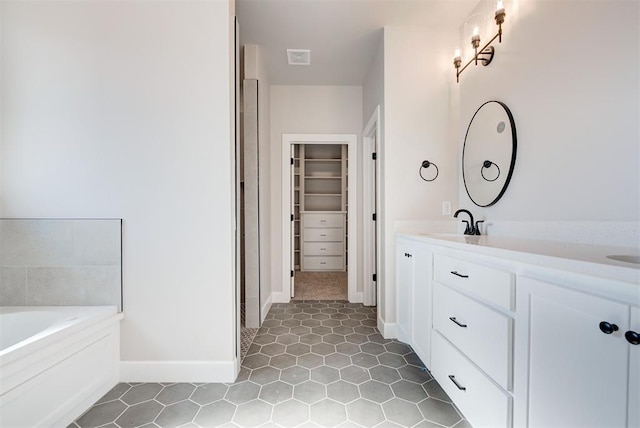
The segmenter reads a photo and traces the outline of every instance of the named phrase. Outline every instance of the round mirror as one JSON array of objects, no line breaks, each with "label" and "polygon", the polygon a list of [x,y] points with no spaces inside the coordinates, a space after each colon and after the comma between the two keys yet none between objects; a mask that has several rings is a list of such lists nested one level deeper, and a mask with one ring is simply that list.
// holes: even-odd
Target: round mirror
[{"label": "round mirror", "polygon": [[497,101],[488,101],[480,106],[470,121],[465,138],[462,157],[462,166],[463,178],[466,190],[471,200],[480,207],[487,207],[496,203],[503,195],[510,181],[515,164],[517,143],[515,123],[511,111],[504,103]]}]

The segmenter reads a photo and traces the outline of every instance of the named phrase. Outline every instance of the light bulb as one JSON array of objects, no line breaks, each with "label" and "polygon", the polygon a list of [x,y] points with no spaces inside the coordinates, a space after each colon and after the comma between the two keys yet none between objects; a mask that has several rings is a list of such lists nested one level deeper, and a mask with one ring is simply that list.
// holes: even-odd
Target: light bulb
[{"label": "light bulb", "polygon": [[479,27],[477,26],[476,25],[473,29],[473,36],[478,36],[479,34]]},{"label": "light bulb", "polygon": [[454,58],[461,58],[461,51],[460,49],[456,49],[454,52]]},{"label": "light bulb", "polygon": [[499,11],[503,10],[504,9],[504,5],[503,0],[498,0],[496,6],[496,10]]}]

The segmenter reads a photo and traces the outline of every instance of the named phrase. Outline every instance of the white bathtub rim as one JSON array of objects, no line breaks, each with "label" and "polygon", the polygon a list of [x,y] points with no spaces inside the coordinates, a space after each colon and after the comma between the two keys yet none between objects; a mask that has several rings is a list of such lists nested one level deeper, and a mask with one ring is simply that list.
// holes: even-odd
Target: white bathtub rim
[{"label": "white bathtub rim", "polygon": [[91,312],[91,317],[70,321],[62,321],[53,325],[39,333],[9,347],[0,352],[0,368],[4,368],[8,364],[16,360],[24,357],[73,335],[78,332],[91,327],[111,318],[114,322],[118,321],[124,317],[123,312],[117,313],[117,306],[23,306],[21,307],[0,307],[0,313],[24,311],[38,311],[49,310],[64,313],[69,317],[80,312],[86,314]]},{"label": "white bathtub rim", "polygon": [[38,344],[46,343],[31,351],[25,351],[28,347],[13,353],[6,360],[1,362],[0,379],[0,401],[15,388],[44,372],[57,363],[108,334],[114,328],[119,328],[115,327],[123,317],[122,313],[117,313],[111,317],[67,335],[56,340],[56,334],[44,339]]}]

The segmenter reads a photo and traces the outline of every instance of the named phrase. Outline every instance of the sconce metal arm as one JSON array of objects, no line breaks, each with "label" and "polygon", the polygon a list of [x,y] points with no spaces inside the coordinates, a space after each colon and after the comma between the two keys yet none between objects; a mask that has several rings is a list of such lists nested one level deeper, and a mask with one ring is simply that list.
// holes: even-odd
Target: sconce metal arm
[{"label": "sconce metal arm", "polygon": [[[456,67],[456,79],[459,83],[459,77],[466,68],[473,63],[480,59],[484,66],[490,65],[494,55],[494,50],[492,46],[490,46],[498,37],[501,44],[501,39],[502,31],[500,26],[498,33],[478,51],[476,51],[475,55],[461,68]],[[489,55],[489,58],[480,58],[480,55]],[[491,47],[490,51],[486,52],[484,51]]]}]

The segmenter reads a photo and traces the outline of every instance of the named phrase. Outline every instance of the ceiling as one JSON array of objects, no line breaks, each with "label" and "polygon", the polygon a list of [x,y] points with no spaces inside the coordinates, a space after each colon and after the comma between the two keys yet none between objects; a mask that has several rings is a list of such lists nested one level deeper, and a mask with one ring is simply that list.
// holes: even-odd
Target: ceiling
[{"label": "ceiling", "polygon": [[[362,85],[380,42],[383,26],[426,26],[436,28],[457,29],[480,0],[236,0],[236,11],[240,25],[240,44],[255,44],[259,46],[271,84],[292,85]],[[287,64],[286,48],[311,50],[311,66],[291,66]]]}]

